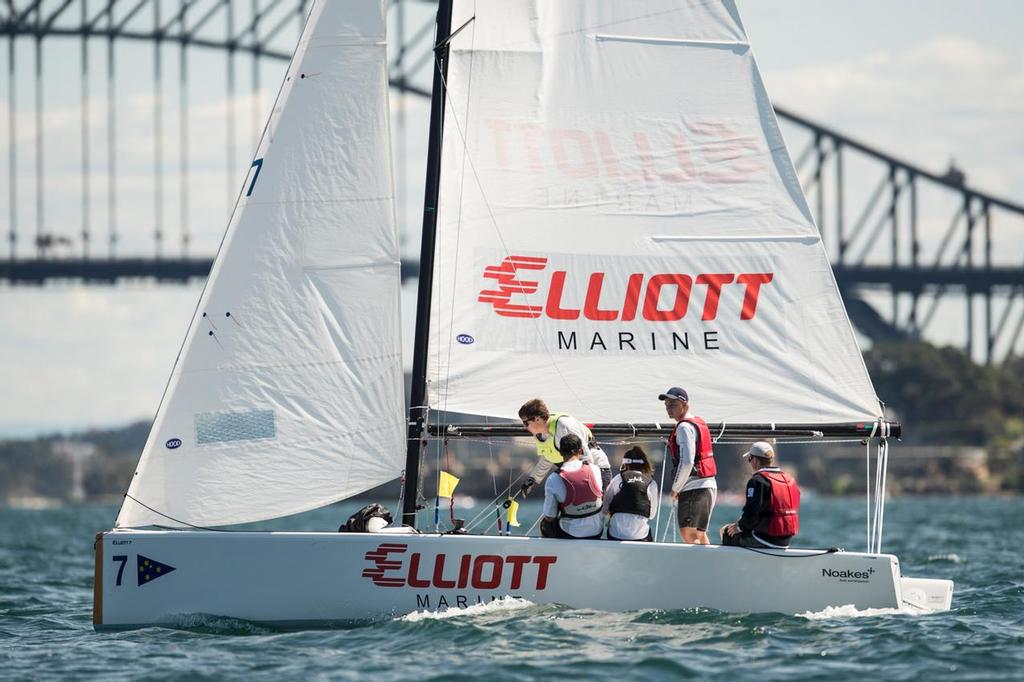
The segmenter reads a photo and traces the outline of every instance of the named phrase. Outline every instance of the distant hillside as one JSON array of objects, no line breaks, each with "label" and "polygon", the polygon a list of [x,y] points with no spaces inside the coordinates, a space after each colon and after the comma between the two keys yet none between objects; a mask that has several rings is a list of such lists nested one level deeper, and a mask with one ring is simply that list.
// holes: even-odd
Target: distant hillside
[{"label": "distant hillside", "polygon": [[[1001,365],[988,367],[973,364],[960,350],[913,342],[878,344],[864,356],[878,395],[887,400],[887,412],[904,423],[904,443],[893,450],[888,488],[895,493],[977,493],[1024,492],[1024,358],[1015,358]],[[148,435],[149,422],[141,421],[122,428],[89,431],[68,435],[57,434],[31,439],[0,441],[0,504],[37,505],[86,500],[121,500]],[[864,490],[863,448],[842,444],[780,445],[782,465],[795,470],[803,486],[826,493],[858,493]],[[490,447],[480,443],[452,442],[452,472],[463,478],[459,492],[489,499],[529,466],[535,458],[528,443],[503,442]],[[741,488],[747,474],[738,457],[742,447],[721,445],[715,449],[719,456],[719,486],[727,491]],[[424,461],[424,495],[433,495],[432,454]],[[622,448],[608,447],[614,464]]]},{"label": "distant hillside", "polygon": [[149,431],[149,421],[141,421],[122,428],[103,430],[93,430],[69,435],[55,434],[32,439],[0,441],[0,504],[21,501],[45,503],[57,501],[119,499],[126,489]]}]

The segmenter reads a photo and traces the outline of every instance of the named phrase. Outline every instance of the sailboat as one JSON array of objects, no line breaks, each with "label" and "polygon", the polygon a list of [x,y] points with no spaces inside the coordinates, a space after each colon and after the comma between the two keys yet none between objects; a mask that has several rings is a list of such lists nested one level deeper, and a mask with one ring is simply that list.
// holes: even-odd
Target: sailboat
[{"label": "sailboat", "polygon": [[[903,577],[897,557],[881,552],[887,448],[901,426],[886,420],[861,357],[819,235],[783,142],[734,2],[655,0],[636,2],[501,0],[439,3],[411,407],[404,412],[399,315],[400,278],[388,121],[385,2],[314,2],[114,527],[96,536],[94,626],[102,630],[174,623],[194,613],[297,626],[378,619],[416,611],[465,606],[506,596],[604,610],[710,608],[728,611],[797,613],[830,607],[949,609],[951,581]],[[862,438],[876,455],[865,552],[806,549],[768,550],[666,543],[587,541],[417,531],[423,448],[437,440],[523,436],[514,411],[534,394],[588,422],[598,439],[666,438],[670,429],[656,395],[678,382],[719,440]],[[223,527],[294,514],[347,498],[399,477],[403,482],[402,524],[369,533],[236,532]],[[478,421],[449,423],[454,412],[480,416]]]}]

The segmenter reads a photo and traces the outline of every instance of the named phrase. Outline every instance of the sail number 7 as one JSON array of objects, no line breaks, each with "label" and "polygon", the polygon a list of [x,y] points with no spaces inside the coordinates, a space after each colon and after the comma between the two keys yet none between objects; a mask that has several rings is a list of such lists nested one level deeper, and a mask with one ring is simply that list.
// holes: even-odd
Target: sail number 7
[{"label": "sail number 7", "polygon": [[115,562],[119,562],[120,564],[117,575],[115,585],[120,587],[122,584],[123,573],[128,559],[128,555],[114,555],[111,559]]},{"label": "sail number 7", "polygon": [[247,197],[251,196],[253,192],[263,164],[263,158],[259,158],[254,160],[251,165],[250,170],[255,169],[252,174],[252,178],[245,196]]}]

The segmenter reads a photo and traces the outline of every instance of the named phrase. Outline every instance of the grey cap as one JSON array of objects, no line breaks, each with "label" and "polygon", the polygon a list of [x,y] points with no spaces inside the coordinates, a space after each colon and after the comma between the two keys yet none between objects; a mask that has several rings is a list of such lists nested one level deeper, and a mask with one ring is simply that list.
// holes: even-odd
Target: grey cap
[{"label": "grey cap", "polygon": [[756,457],[763,460],[771,461],[775,455],[772,445],[763,441],[759,441],[752,444],[747,452],[742,455],[742,458],[748,460],[752,457]]}]

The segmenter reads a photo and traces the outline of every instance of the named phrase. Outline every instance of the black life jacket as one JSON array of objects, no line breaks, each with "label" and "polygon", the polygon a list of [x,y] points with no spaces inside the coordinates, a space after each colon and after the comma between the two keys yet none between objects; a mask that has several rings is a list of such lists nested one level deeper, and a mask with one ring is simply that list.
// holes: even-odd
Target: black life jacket
[{"label": "black life jacket", "polygon": [[640,471],[630,470],[620,472],[622,484],[620,490],[613,498],[609,506],[609,512],[614,513],[626,513],[635,514],[645,517],[649,517],[651,510],[650,500],[647,493],[648,488],[653,480],[651,476]]},{"label": "black life jacket", "polygon": [[373,503],[365,506],[350,517],[346,522],[339,527],[338,532],[368,532],[367,527],[368,521],[372,518],[380,518],[385,520],[388,525],[392,524],[393,519],[388,509],[379,504]]}]

